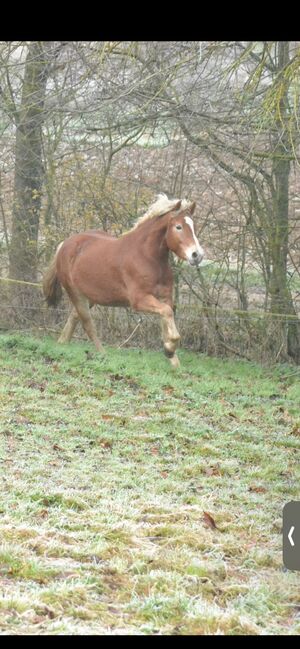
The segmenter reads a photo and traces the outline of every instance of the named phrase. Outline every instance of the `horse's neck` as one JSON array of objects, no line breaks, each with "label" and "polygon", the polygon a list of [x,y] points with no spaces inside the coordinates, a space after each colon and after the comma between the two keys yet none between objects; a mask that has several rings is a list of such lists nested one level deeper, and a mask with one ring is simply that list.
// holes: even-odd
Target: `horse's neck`
[{"label": "horse's neck", "polygon": [[167,263],[168,262],[169,250],[166,241],[166,235],[168,223],[168,215],[165,215],[154,222],[150,220],[147,223],[147,221],[138,228],[139,232],[139,238],[141,247],[146,255],[154,256],[163,260]]}]

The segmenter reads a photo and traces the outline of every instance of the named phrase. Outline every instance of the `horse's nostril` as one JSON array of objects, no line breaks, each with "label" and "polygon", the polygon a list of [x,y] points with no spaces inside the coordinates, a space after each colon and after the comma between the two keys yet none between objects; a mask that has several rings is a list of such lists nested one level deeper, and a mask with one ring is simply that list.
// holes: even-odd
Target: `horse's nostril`
[{"label": "horse's nostril", "polygon": [[192,254],[192,258],[198,258],[198,254],[195,250]]}]

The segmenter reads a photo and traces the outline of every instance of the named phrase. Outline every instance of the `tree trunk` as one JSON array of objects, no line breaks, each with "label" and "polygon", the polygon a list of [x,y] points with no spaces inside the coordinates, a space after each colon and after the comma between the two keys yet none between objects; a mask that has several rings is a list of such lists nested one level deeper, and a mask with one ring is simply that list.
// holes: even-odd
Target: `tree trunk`
[{"label": "tree trunk", "polygon": [[[283,350],[298,363],[300,359],[300,322],[296,317],[296,313],[291,293],[287,281],[287,270],[289,223],[289,190],[290,160],[292,156],[291,143],[288,127],[289,112],[288,99],[288,79],[285,84],[282,82],[283,91],[281,95],[276,123],[276,134],[274,140],[272,171],[275,189],[273,201],[273,221],[270,233],[271,237],[270,245],[271,269],[269,290],[271,299],[271,312],[286,315],[291,314],[291,318],[278,319],[278,332],[283,342]],[[289,42],[278,42],[277,70],[280,75],[289,61]]]},{"label": "tree trunk", "polygon": [[[31,282],[37,282],[37,246],[41,204],[41,194],[44,172],[42,158],[42,126],[44,119],[44,105],[48,68],[45,48],[42,42],[32,42],[29,46],[26,61],[20,108],[17,117],[14,190],[11,243],[9,257],[9,270],[10,278]],[[17,293],[20,299],[22,294],[29,296],[25,286],[19,286]]]}]

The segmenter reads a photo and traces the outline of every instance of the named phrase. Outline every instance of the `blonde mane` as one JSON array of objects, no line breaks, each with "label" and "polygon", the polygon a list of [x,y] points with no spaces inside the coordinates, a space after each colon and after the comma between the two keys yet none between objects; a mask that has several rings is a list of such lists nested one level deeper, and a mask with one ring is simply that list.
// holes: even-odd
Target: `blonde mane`
[{"label": "blonde mane", "polygon": [[[160,216],[162,216],[170,211],[175,208],[180,199],[168,199],[167,195],[163,193],[158,194],[154,203],[150,205],[145,214],[138,218],[132,229],[133,230],[140,226],[141,224],[150,219]],[[184,210],[188,208],[192,203],[192,202],[185,199],[181,200],[181,206],[179,212]]]}]

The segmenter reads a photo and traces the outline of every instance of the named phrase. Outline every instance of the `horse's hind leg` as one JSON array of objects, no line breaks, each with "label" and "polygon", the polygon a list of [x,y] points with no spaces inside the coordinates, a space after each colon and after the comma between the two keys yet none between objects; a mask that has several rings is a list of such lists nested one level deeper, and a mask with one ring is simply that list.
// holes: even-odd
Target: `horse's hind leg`
[{"label": "horse's hind leg", "polygon": [[89,301],[85,297],[77,295],[75,299],[72,295],[72,300],[74,304],[83,327],[88,336],[95,346],[98,351],[103,351],[103,348],[97,336],[96,328],[91,316],[90,309]]},{"label": "horse's hind leg", "polygon": [[79,321],[79,316],[75,308],[74,308],[69,316],[64,328],[62,331],[60,336],[58,340],[59,343],[64,343],[69,342],[72,336]]}]

